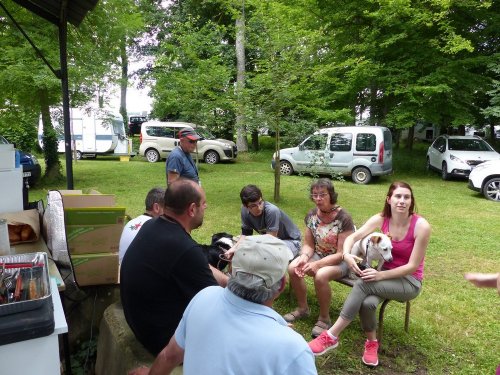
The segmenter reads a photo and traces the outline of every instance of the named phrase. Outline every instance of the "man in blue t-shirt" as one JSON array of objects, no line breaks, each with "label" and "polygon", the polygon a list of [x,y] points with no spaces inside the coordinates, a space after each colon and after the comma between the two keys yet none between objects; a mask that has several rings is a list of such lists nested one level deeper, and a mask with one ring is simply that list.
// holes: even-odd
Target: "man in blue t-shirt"
[{"label": "man in blue t-shirt", "polygon": [[197,167],[190,154],[195,151],[198,140],[202,138],[195,132],[193,128],[187,127],[180,130],[178,134],[179,136],[179,146],[175,148],[169,155],[166,162],[166,168],[167,186],[180,177],[186,178],[194,181],[200,184]]}]

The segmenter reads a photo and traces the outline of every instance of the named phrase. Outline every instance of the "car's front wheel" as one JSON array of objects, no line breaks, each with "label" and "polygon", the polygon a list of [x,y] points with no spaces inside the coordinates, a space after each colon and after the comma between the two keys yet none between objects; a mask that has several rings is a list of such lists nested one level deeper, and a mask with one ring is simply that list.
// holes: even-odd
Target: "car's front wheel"
[{"label": "car's front wheel", "polygon": [[160,156],[157,150],[153,149],[150,149],[146,151],[145,156],[148,161],[152,163],[158,162],[160,160]]},{"label": "car's front wheel", "polygon": [[447,164],[445,162],[442,164],[441,175],[442,179],[445,180],[449,180],[450,176],[450,175],[447,170]]},{"label": "car's front wheel", "polygon": [[367,184],[371,181],[372,177],[371,173],[369,169],[364,167],[357,167],[352,171],[352,175],[351,177],[354,183],[359,184]]},{"label": "car's front wheel", "polygon": [[287,161],[281,161],[280,164],[280,174],[285,175],[291,175],[293,172],[293,168],[291,164]]},{"label": "car's front wheel", "polygon": [[77,150],[76,153],[75,158],[76,156],[76,160],[81,160],[83,157],[83,153],[82,155],[81,151]]},{"label": "car's front wheel", "polygon": [[490,179],[484,184],[482,191],[484,196],[488,199],[494,201],[500,202],[500,179],[499,177],[495,177]]},{"label": "car's front wheel", "polygon": [[219,160],[219,156],[217,152],[212,150],[210,151],[209,151],[204,155],[204,159],[205,163],[210,164],[216,164]]}]

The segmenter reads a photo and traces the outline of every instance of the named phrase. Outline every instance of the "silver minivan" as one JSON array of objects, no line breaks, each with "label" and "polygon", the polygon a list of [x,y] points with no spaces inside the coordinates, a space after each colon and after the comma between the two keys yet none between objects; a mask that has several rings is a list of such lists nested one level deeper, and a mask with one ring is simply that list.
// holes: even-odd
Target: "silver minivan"
[{"label": "silver minivan", "polygon": [[237,149],[236,144],[232,141],[222,139],[218,139],[214,136],[205,128],[191,123],[179,122],[164,122],[153,120],[142,123],[141,128],[139,154],[145,156],[149,162],[157,162],[168,157],[168,155],[179,143],[178,132],[185,127],[192,127],[201,137],[193,154],[193,158],[202,158],[207,164],[214,164],[220,161],[234,160],[237,156]]},{"label": "silver minivan", "polygon": [[[392,135],[388,128],[376,126],[348,126],[321,129],[309,136],[296,147],[283,149],[280,150],[280,173],[286,175],[294,173],[339,174],[351,177],[356,184],[368,184],[374,176],[392,174]],[[272,166],[273,170],[275,166],[276,152],[273,156]]]}]

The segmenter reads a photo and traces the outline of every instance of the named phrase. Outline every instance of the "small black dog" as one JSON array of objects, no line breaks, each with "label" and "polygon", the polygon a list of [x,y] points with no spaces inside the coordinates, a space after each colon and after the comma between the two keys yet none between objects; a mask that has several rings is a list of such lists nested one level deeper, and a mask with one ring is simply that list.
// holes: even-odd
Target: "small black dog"
[{"label": "small black dog", "polygon": [[233,246],[233,235],[223,232],[213,234],[212,241],[210,245],[201,245],[204,253],[207,258],[209,264],[218,269],[222,271],[227,266],[229,262],[224,257],[224,253],[228,250]]}]

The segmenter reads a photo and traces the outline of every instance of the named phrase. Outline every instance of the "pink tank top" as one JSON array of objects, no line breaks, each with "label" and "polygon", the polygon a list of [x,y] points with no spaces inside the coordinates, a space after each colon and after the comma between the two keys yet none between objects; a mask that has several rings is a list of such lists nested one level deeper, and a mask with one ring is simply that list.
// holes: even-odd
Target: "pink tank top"
[{"label": "pink tank top", "polygon": [[[407,264],[412,253],[415,241],[414,231],[416,223],[420,216],[416,214],[412,214],[412,216],[409,228],[405,236],[402,240],[398,241],[391,239],[393,247],[392,251],[393,261],[384,263],[383,268],[388,269],[392,269]],[[412,275],[414,277],[421,282],[423,278],[424,261],[423,259],[417,269]],[[389,218],[384,218],[381,230],[384,234],[389,235]]]}]

